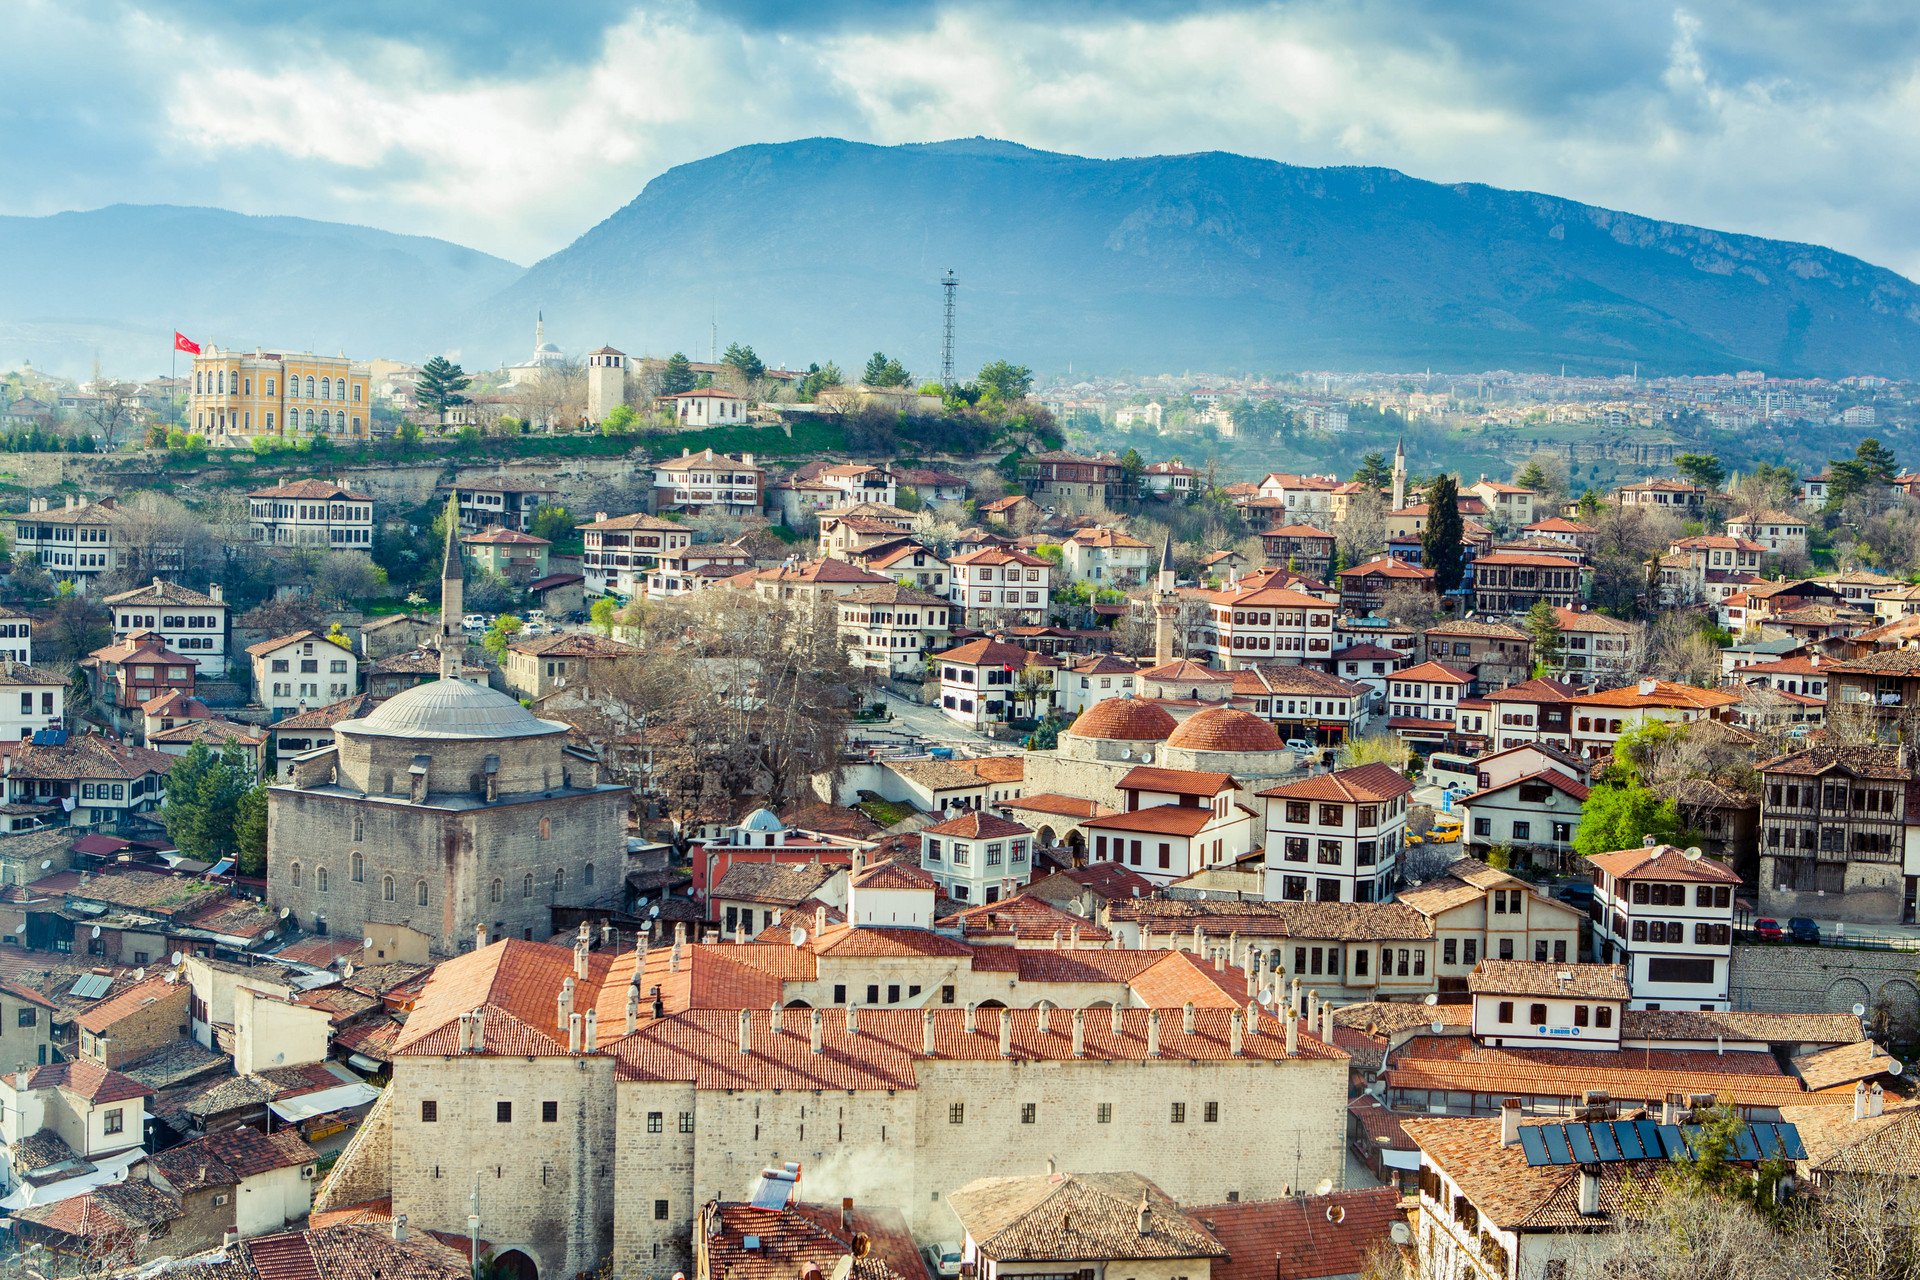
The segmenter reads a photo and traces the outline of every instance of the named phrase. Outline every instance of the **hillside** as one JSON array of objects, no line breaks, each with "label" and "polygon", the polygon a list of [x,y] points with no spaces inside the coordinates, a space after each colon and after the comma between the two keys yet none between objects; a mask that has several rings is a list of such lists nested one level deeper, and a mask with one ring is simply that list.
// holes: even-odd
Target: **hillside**
[{"label": "hillside", "polygon": [[665,172],[628,205],[532,269],[490,302],[471,348],[519,359],[537,308],[561,344],[581,351],[609,341],[631,352],[706,351],[710,316],[717,310],[721,341],[749,341],[770,361],[855,360],[878,348],[903,354],[918,374],[937,371],[941,270],[952,266],[961,280],[957,363],[964,372],[1003,355],[1049,370],[1221,368],[1526,368],[1712,372],[1757,366],[1776,373],[1920,375],[1920,289],[1899,275],[1827,249],[1660,222],[1538,194],[1420,181],[1388,169],[1299,167],[1215,152],[1102,162],[979,139],[893,147],[816,139],[742,148]]},{"label": "hillside", "polygon": [[25,359],[56,372],[85,375],[97,350],[106,373],[138,378],[165,372],[174,328],[200,341],[376,355],[423,356],[448,340],[450,321],[521,274],[517,265],[443,241],[294,217],[253,217],[210,208],[123,205],[36,218],[0,217],[0,257],[6,285],[0,288],[0,368]]}]

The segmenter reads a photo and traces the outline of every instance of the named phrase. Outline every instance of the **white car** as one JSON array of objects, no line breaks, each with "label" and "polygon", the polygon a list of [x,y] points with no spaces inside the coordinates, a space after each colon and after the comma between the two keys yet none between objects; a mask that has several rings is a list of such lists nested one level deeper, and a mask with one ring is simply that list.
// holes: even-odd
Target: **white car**
[{"label": "white car", "polygon": [[547,620],[547,616],[543,610],[537,609],[528,610],[527,619],[530,622],[545,623]]},{"label": "white car", "polygon": [[552,629],[540,621],[530,621],[521,628],[518,634],[524,637],[535,637],[550,634]]},{"label": "white car", "polygon": [[1285,749],[1301,754],[1312,754],[1316,749],[1313,744],[1301,739],[1292,739],[1285,742]]},{"label": "white car", "polygon": [[925,1246],[922,1251],[931,1270],[942,1280],[950,1280],[960,1274],[962,1262],[962,1254],[958,1243],[951,1241]]},{"label": "white car", "polygon": [[476,613],[465,615],[461,628],[466,631],[483,631],[489,626],[489,620],[486,615]]}]

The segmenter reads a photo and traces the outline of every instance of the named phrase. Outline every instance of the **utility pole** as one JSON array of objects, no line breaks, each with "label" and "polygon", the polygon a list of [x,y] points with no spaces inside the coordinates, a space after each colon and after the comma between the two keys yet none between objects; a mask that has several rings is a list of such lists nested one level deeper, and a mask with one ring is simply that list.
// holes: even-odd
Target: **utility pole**
[{"label": "utility pole", "polygon": [[477,1278],[479,1274],[477,1243],[477,1233],[480,1222],[478,1211],[478,1195],[479,1175],[477,1169],[474,1174],[473,1189],[470,1196],[470,1213],[468,1217],[470,1240],[470,1252],[471,1274]]},{"label": "utility pole", "polygon": [[955,300],[958,281],[950,267],[944,275],[941,282],[944,296],[944,322],[941,379],[943,391],[951,391],[954,384],[953,369],[953,339]]}]

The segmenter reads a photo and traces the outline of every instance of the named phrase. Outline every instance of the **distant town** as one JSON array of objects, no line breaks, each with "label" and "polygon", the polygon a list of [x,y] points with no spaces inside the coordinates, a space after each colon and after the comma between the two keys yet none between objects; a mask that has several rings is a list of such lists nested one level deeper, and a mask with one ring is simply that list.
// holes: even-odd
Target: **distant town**
[{"label": "distant town", "polygon": [[0,374],[0,685],[1,940],[0,1013],[16,1067],[0,1078],[0,1218],[29,1275],[680,1280],[1308,1280],[1314,1276],[1585,1280],[1673,1240],[1767,1223],[1793,1275],[1862,1238],[1903,1239],[1914,1207],[1920,927],[1920,493],[1913,385],[1881,379],[1207,372],[1041,378],[1011,358],[931,376],[879,351],[855,368],[772,369],[741,342],[706,355],[560,350],[538,317],[529,358],[497,370],[175,337],[178,373],[142,382]]}]

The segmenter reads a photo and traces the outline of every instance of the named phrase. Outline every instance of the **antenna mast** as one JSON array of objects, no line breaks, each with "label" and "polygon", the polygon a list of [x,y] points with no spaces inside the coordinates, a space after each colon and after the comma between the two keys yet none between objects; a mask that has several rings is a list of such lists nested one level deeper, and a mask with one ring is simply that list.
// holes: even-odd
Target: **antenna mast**
[{"label": "antenna mast", "polygon": [[941,378],[943,391],[950,391],[954,385],[953,370],[953,335],[955,300],[958,281],[950,267],[941,280],[944,296],[944,321]]}]

